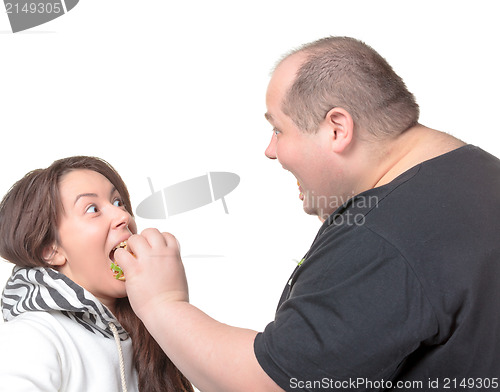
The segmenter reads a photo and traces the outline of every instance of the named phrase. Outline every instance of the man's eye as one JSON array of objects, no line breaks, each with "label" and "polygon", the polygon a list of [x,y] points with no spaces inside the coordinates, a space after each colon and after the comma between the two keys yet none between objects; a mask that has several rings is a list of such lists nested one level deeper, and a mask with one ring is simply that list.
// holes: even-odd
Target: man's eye
[{"label": "man's eye", "polygon": [[86,213],[94,213],[98,212],[97,207],[94,205],[92,205],[88,207],[86,211]]},{"label": "man's eye", "polygon": [[276,137],[280,132],[277,128],[273,128],[273,132]]}]

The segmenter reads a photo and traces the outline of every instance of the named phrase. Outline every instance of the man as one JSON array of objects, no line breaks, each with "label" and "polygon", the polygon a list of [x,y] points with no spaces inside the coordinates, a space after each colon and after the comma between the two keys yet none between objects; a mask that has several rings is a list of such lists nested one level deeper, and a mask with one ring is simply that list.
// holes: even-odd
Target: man
[{"label": "man", "polygon": [[309,251],[286,285],[274,319],[262,333],[220,324],[188,303],[187,285],[176,239],[172,235],[151,229],[128,239],[137,259],[124,252],[115,255],[127,275],[127,289],[133,308],[175,364],[202,391],[380,390],[384,389],[425,390],[500,388],[500,298],[500,160],[451,136],[418,124],[418,107],[412,95],[384,59],[368,46],[351,38],[331,37],[307,45],[283,59],[273,73],[267,92],[267,118],[275,129],[265,155],[278,161],[298,179],[304,210],[325,220]]}]

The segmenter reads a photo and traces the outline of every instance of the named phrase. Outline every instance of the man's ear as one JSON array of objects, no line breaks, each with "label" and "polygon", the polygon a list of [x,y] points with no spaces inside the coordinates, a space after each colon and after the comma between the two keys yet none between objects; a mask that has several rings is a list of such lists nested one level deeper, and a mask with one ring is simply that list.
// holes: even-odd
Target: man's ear
[{"label": "man's ear", "polygon": [[343,152],[349,145],[353,139],[354,127],[354,122],[349,112],[342,108],[338,107],[333,107],[326,115],[324,121],[324,125],[327,126],[330,131],[332,146],[332,151],[339,153]]},{"label": "man's ear", "polygon": [[48,264],[55,267],[58,266],[62,266],[65,264],[67,260],[63,252],[61,252],[58,248],[56,244],[55,244],[48,246],[44,249],[42,257]]}]

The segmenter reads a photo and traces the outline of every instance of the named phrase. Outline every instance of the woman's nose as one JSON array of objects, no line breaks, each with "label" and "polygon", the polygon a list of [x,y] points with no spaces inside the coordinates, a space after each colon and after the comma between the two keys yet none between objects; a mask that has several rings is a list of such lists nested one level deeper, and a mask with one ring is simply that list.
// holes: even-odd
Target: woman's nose
[{"label": "woman's nose", "polygon": [[114,206],[113,204],[113,208],[112,212],[114,215],[112,219],[112,229],[126,229],[132,234],[137,234],[137,225],[134,218],[132,214],[122,207]]},{"label": "woman's nose", "polygon": [[268,146],[265,151],[265,155],[270,159],[275,159],[277,158],[276,153],[276,147],[277,139],[273,133],[271,140]]},{"label": "woman's nose", "polygon": [[117,228],[128,227],[130,224],[131,220],[133,220],[130,214],[122,207],[113,206],[113,211],[112,224],[113,228]]}]

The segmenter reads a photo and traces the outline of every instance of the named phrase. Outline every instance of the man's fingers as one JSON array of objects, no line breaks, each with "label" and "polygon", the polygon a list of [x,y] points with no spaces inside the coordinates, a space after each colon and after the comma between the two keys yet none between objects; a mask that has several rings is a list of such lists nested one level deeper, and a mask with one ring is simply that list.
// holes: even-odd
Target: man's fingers
[{"label": "man's fingers", "polygon": [[139,234],[135,234],[129,237],[127,241],[127,246],[129,251],[136,255],[139,255],[149,251],[151,249],[151,245],[147,238],[148,237],[143,236],[141,232],[140,236]]},{"label": "man's fingers", "polygon": [[128,251],[122,248],[120,248],[115,251],[114,256],[116,262],[124,272],[124,274],[129,267],[131,265],[129,264],[134,262],[135,261],[135,257]]},{"label": "man's fingers", "polygon": [[177,250],[180,254],[180,244],[174,235],[171,234],[166,232],[161,233],[161,234],[168,247]]},{"label": "man's fingers", "polygon": [[[167,250],[179,254],[180,250],[179,242],[177,240],[171,233],[160,233],[157,229],[149,228],[138,234],[132,235],[127,241],[127,251],[123,249],[117,249],[115,252],[115,257],[116,261],[124,271],[129,267],[131,262],[140,262],[141,256],[151,255],[153,253],[157,254]],[[131,251],[135,257],[130,254]]]},{"label": "man's fingers", "polygon": [[165,239],[160,232],[156,229],[152,228],[147,228],[149,229],[146,229],[141,232],[141,236],[146,239],[146,240],[152,248],[156,249],[168,246],[165,240]]}]

